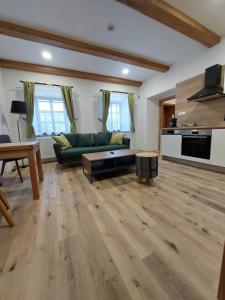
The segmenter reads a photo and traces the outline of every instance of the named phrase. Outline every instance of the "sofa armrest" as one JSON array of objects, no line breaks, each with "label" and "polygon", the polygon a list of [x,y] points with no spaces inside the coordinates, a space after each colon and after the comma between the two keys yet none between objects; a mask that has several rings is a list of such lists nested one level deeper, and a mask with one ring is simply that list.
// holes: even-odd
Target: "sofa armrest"
[{"label": "sofa armrest", "polygon": [[62,162],[61,155],[60,151],[61,153],[61,148],[59,144],[58,143],[54,143],[53,146],[54,150],[57,160],[61,165]]},{"label": "sofa armrest", "polygon": [[122,143],[123,141],[123,145],[126,145],[129,150],[130,146],[130,138],[125,137],[125,139],[124,137]]}]

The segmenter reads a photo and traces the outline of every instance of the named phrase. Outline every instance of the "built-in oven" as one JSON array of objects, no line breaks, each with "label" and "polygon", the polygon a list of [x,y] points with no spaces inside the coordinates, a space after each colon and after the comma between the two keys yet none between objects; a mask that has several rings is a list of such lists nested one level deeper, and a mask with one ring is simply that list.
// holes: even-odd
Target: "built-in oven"
[{"label": "built-in oven", "polygon": [[196,130],[198,129],[194,130],[182,130],[182,147],[181,154],[187,156],[205,159],[210,159],[211,144],[211,140],[212,130],[210,129],[202,129]]}]

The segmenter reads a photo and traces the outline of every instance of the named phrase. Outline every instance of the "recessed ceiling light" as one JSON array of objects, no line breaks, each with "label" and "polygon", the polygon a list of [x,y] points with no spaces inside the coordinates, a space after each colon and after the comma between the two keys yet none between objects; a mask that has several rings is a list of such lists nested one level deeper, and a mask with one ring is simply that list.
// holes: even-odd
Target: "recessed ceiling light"
[{"label": "recessed ceiling light", "polygon": [[51,53],[46,51],[43,51],[42,54],[43,58],[47,59],[51,59],[52,57]]},{"label": "recessed ceiling light", "polygon": [[122,70],[123,75],[124,74],[125,75],[129,73],[129,69],[125,68]]}]

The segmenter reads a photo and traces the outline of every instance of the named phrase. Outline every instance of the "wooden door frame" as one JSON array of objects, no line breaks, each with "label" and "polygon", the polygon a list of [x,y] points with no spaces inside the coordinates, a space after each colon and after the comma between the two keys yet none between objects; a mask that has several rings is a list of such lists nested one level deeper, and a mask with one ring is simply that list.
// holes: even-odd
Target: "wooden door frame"
[{"label": "wooden door frame", "polygon": [[172,95],[164,98],[159,99],[159,122],[158,139],[158,149],[160,152],[160,141],[161,133],[161,129],[163,126],[163,110],[164,102],[168,101],[169,100],[175,99],[176,97],[176,95]]}]

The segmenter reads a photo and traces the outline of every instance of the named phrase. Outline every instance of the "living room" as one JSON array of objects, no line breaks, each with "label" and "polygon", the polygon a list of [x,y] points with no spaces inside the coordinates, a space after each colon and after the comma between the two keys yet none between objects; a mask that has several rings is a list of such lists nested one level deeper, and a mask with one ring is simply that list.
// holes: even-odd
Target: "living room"
[{"label": "living room", "polygon": [[[171,0],[161,1],[109,0],[43,1],[0,1],[0,246],[0,299],[143,299],[211,299],[225,300],[225,221],[224,185],[225,179],[225,133],[224,70],[225,60],[224,1],[183,1]],[[164,114],[165,106],[173,106],[173,110]]]}]

